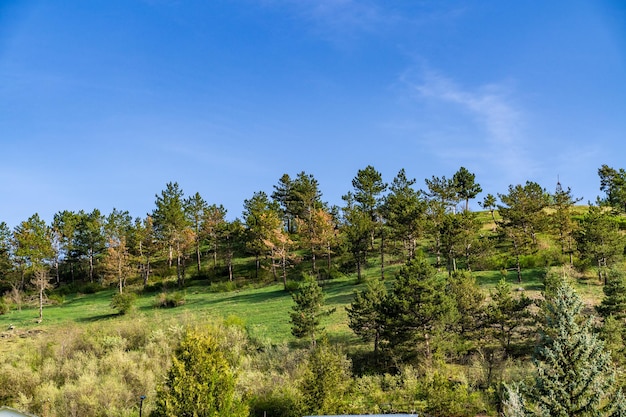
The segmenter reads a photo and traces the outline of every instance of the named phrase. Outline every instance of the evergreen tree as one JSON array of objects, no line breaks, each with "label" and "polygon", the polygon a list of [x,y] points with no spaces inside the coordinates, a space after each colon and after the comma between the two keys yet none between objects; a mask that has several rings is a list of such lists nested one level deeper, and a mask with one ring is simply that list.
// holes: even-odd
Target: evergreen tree
[{"label": "evergreen tree", "polygon": [[537,371],[534,386],[531,391],[529,408],[535,408],[539,415],[564,417],[577,416],[600,416],[623,415],[626,410],[626,404],[622,394],[615,384],[615,374],[610,355],[604,348],[604,344],[592,331],[592,318],[585,318],[580,314],[584,304],[572,287],[565,283],[557,289],[555,297],[547,302],[545,319],[541,333],[541,343],[536,356]]},{"label": "evergreen tree", "polygon": [[452,181],[458,198],[465,201],[465,211],[469,211],[469,200],[476,198],[477,195],[482,192],[481,186],[475,182],[475,174],[468,171],[465,167],[461,167],[452,177]]},{"label": "evergreen tree", "polygon": [[164,385],[158,390],[156,408],[150,416],[157,417],[205,417],[248,416],[248,410],[243,402],[235,397],[236,374],[213,336],[205,332],[196,329],[187,331],[176,350]]},{"label": "evergreen tree", "polygon": [[499,342],[506,353],[510,355],[514,344],[523,342],[527,340],[527,335],[532,331],[533,320],[529,308],[533,301],[523,294],[514,297],[510,285],[502,278],[491,295],[492,300],[488,306],[488,322],[491,327],[493,336]]},{"label": "evergreen tree", "polygon": [[626,272],[617,269],[613,269],[609,272],[606,285],[603,286],[604,297],[597,309],[598,313],[604,317],[613,316],[618,319],[622,319],[626,318]]},{"label": "evergreen tree", "polygon": [[380,338],[384,324],[382,312],[382,305],[387,294],[386,288],[383,282],[377,279],[373,279],[367,283],[367,287],[365,291],[355,291],[354,295],[354,299],[350,306],[346,308],[349,321],[349,326],[363,341],[374,341],[374,352],[378,353]]},{"label": "evergreen tree", "polygon": [[428,363],[432,360],[433,354],[436,350],[443,350],[444,346],[442,342],[446,339],[445,329],[453,325],[458,317],[453,298],[447,293],[447,284],[443,276],[437,274],[434,268],[424,258],[414,258],[401,268],[390,292],[383,305],[384,323],[383,337],[396,353],[412,355],[416,353],[425,358]]},{"label": "evergreen tree", "polygon": [[576,234],[576,239],[581,258],[589,262],[593,262],[597,268],[599,280],[606,282],[608,278],[608,271],[617,261],[624,251],[624,239],[615,220],[615,217],[611,211],[602,207],[594,206],[590,206],[588,211],[584,216],[581,222],[580,228]]},{"label": "evergreen tree", "polygon": [[312,347],[316,345],[316,337],[322,329],[320,325],[322,317],[331,313],[335,310],[324,310],[324,295],[322,289],[319,285],[316,280],[308,276],[298,292],[295,292],[292,296],[295,303],[290,313],[292,328],[291,330],[293,335],[298,338],[310,338]]}]

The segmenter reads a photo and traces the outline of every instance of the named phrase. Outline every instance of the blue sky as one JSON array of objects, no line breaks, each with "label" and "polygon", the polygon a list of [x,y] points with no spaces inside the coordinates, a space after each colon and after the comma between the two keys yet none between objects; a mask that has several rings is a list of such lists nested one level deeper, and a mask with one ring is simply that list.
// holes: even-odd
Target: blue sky
[{"label": "blue sky", "polygon": [[5,0],[0,5],[0,219],[12,227],[37,212],[48,222],[58,210],[126,209],[135,217],[153,211],[155,196],[170,182],[178,182],[187,196],[199,192],[209,203],[224,204],[230,219],[241,216],[243,201],[259,190],[270,194],[281,175],[304,171],[318,179],[323,200],[340,206],[358,170],[372,164],[389,183],[402,167],[423,189],[425,177],[451,175],[462,165],[474,172],[485,193],[506,193],[508,186],[532,180],[552,191],[558,179],[586,202],[600,194],[597,170],[602,164],[626,168],[626,4],[622,1],[546,1],[246,0],[177,1],[159,0],[32,1]]}]

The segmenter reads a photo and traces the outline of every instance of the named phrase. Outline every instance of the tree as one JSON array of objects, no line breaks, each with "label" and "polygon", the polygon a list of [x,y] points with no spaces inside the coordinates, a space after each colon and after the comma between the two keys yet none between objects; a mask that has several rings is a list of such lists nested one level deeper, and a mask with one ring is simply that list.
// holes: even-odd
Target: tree
[{"label": "tree", "polygon": [[378,354],[380,339],[384,324],[384,320],[382,307],[387,293],[385,285],[381,280],[373,279],[368,282],[365,291],[354,291],[354,301],[346,309],[348,316],[349,326],[355,334],[365,341],[374,341],[374,352]]},{"label": "tree", "polygon": [[359,207],[363,213],[369,217],[370,222],[362,225],[370,225],[370,246],[373,251],[374,245],[374,239],[377,233],[380,237],[381,277],[384,278],[384,262],[385,246],[384,225],[381,213],[381,207],[384,200],[384,193],[387,188],[387,184],[383,182],[381,175],[373,166],[369,165],[364,169],[358,171],[356,176],[352,181],[354,191],[353,196],[355,204]]},{"label": "tree", "polygon": [[47,272],[44,268],[40,268],[35,271],[33,279],[32,278],[31,283],[35,288],[37,290],[39,303],[39,322],[43,321],[43,307],[44,301],[46,297],[45,292],[53,287],[49,281],[49,277]]},{"label": "tree", "polygon": [[424,226],[424,221],[425,203],[422,198],[420,191],[414,189],[415,179],[407,179],[404,169],[401,169],[393,180],[389,188],[390,192],[386,196],[382,208],[382,213],[386,223],[392,233],[391,237],[401,241],[405,249],[406,256],[405,260],[411,259],[415,254],[417,244],[417,240],[421,237]]},{"label": "tree", "polygon": [[184,200],[184,210],[187,221],[191,226],[194,233],[194,241],[196,260],[197,274],[200,275],[201,271],[201,245],[205,237],[205,231],[202,227],[202,224],[209,206],[197,191],[193,196],[191,196]]},{"label": "tree", "polygon": [[322,329],[320,325],[321,317],[331,314],[335,310],[327,310],[323,309],[324,303],[324,295],[322,289],[319,285],[316,280],[308,276],[298,291],[293,294],[292,297],[295,303],[290,314],[292,327],[291,331],[294,336],[298,338],[310,338],[312,347],[316,345],[316,337]]},{"label": "tree", "polygon": [[611,362],[610,353],[604,349],[604,344],[593,331],[591,317],[585,319],[581,315],[583,303],[572,287],[564,283],[557,290],[554,298],[547,302],[545,320],[541,329],[541,341],[536,358],[537,368],[534,385],[528,396],[528,409],[535,409],[539,415],[559,416],[600,416],[623,415],[626,411],[626,404],[621,391],[615,384],[615,370]]},{"label": "tree", "polygon": [[270,197],[279,204],[281,212],[283,216],[286,228],[289,233],[294,233],[294,221],[296,210],[294,203],[293,182],[288,174],[284,174],[279,180],[278,184],[273,186],[274,190]]},{"label": "tree", "polygon": [[300,172],[292,183],[290,203],[295,215],[295,223],[298,233],[303,239],[303,243],[310,250],[312,273],[317,275],[316,254],[316,245],[320,224],[316,223],[319,219],[316,214],[319,210],[323,209],[324,205],[321,200],[321,194],[317,180],[313,176],[304,172]]},{"label": "tree", "polygon": [[18,259],[21,266],[21,287],[24,288],[24,278],[27,273],[33,273],[38,270],[43,268],[53,255],[53,249],[51,239],[51,233],[49,228],[36,212],[27,220],[22,222],[14,229],[13,236],[15,250],[14,255]]},{"label": "tree", "polygon": [[135,221],[133,240],[131,247],[134,253],[134,255],[139,261],[140,269],[143,280],[143,284],[147,286],[151,272],[151,262],[159,251],[159,246],[155,231],[153,219],[149,214],[143,219],[137,218]]},{"label": "tree", "polygon": [[521,282],[521,266],[520,257],[537,247],[537,233],[545,229],[547,217],[545,209],[549,204],[549,196],[541,186],[534,182],[527,181],[525,185],[509,186],[508,194],[498,194],[503,205],[498,205],[498,210],[502,219],[497,223],[503,232],[503,237],[511,242],[511,252],[515,261],[518,282]]},{"label": "tree", "polygon": [[236,374],[214,336],[205,331],[197,329],[187,330],[175,351],[164,385],[157,392],[156,408],[151,415],[155,417],[189,417],[248,416],[248,410],[244,403],[236,397],[235,388],[237,378]]},{"label": "tree", "polygon": [[113,281],[117,281],[119,293],[122,294],[128,277],[132,270],[130,263],[130,257],[128,243],[132,227],[132,218],[127,211],[121,211],[114,208],[112,212],[107,216],[104,227],[107,243],[106,256],[104,264],[105,272],[106,277]]},{"label": "tree", "polygon": [[63,262],[69,265],[71,279],[74,283],[75,277],[74,265],[78,262],[77,243],[76,239],[78,230],[78,224],[80,220],[80,216],[74,212],[65,210],[55,214],[53,218],[52,227],[55,230],[59,237],[61,255],[63,258]]},{"label": "tree", "polygon": [[528,339],[525,337],[532,331],[533,319],[529,308],[532,304],[532,300],[524,295],[514,296],[508,283],[502,278],[491,295],[491,301],[488,306],[488,322],[492,330],[493,335],[507,354],[510,354],[514,343],[520,343]]},{"label": "tree", "polygon": [[607,281],[603,288],[604,296],[600,304],[596,308],[599,314],[605,318],[612,316],[623,321],[626,317],[626,273],[618,269],[614,268],[609,271]]},{"label": "tree", "polygon": [[598,170],[598,174],[600,178],[600,190],[606,193],[606,197],[600,201],[603,205],[607,205],[615,208],[621,211],[626,211],[626,171],[622,167],[618,170],[612,168],[605,164],[603,164]]},{"label": "tree", "polygon": [[496,225],[497,224],[495,216],[495,210],[497,206],[496,204],[497,202],[496,197],[491,194],[487,194],[484,198],[482,202],[479,202],[479,205],[484,209],[489,211],[491,215],[494,225]]},{"label": "tree", "polygon": [[311,350],[300,387],[304,398],[305,412],[310,415],[326,415],[337,414],[345,412],[348,405],[344,396],[349,388],[352,379],[350,362],[341,351],[325,342]]},{"label": "tree", "polygon": [[607,271],[615,264],[617,260],[624,252],[624,239],[619,230],[618,225],[610,211],[602,207],[594,206],[590,206],[588,211],[584,216],[581,222],[580,227],[575,236],[577,243],[577,247],[580,253],[581,258],[594,263],[597,268],[599,281],[607,281]]},{"label": "tree", "polygon": [[270,200],[265,192],[260,191],[254,193],[251,199],[244,200],[244,208],[243,217],[246,229],[246,233],[247,237],[246,242],[247,249],[255,256],[255,278],[258,278],[260,267],[260,256],[270,250],[267,246],[268,240],[268,231],[274,229],[276,216],[269,213],[278,215],[279,211],[276,203]]},{"label": "tree", "polygon": [[341,226],[341,230],[349,251],[352,255],[356,265],[358,282],[362,282],[362,269],[366,262],[368,249],[370,244],[372,225],[371,217],[359,206],[354,204],[354,198],[350,191],[347,195],[341,197],[346,202],[346,206],[342,208],[343,214],[343,222]]},{"label": "tree", "polygon": [[447,284],[443,276],[437,274],[434,268],[423,258],[419,257],[411,260],[399,270],[392,288],[383,305],[385,323],[383,333],[383,339],[387,341],[393,349],[399,352],[418,353],[429,363],[432,361],[433,351],[443,346],[442,342],[445,338],[445,328],[453,324],[457,318],[457,313],[453,299],[446,290]]},{"label": "tree", "polygon": [[106,248],[106,242],[104,234],[104,217],[98,209],[94,209],[91,213],[86,213],[81,210],[78,214],[79,217],[76,229],[76,238],[75,249],[79,258],[87,258],[89,266],[88,275],[90,283],[94,281],[96,262]]},{"label": "tree", "polygon": [[0,283],[7,281],[11,273],[13,268],[12,255],[12,241],[11,243],[12,234],[9,228],[5,222],[0,222]]},{"label": "tree", "polygon": [[218,247],[220,243],[220,229],[225,226],[226,221],[225,219],[227,211],[222,205],[218,205],[212,204],[205,210],[203,219],[202,220],[202,231],[207,238],[210,246],[212,247],[213,253],[213,268],[217,268]]},{"label": "tree", "polygon": [[557,185],[552,204],[554,211],[551,216],[552,220],[551,224],[561,246],[561,254],[569,256],[569,262],[573,267],[573,257],[575,246],[575,241],[574,236],[578,225],[572,219],[572,207],[582,199],[574,198],[569,187],[565,191],[558,181]]},{"label": "tree", "polygon": [[223,254],[228,273],[229,281],[232,281],[234,277],[234,265],[233,261],[235,254],[239,252],[245,245],[245,228],[240,219],[236,219],[230,222],[226,221],[219,224],[216,232],[219,243],[219,249]]},{"label": "tree", "polygon": [[177,281],[180,288],[184,283],[184,272],[183,257],[185,254],[184,247],[188,242],[190,235],[184,230],[188,228],[188,222],[184,210],[184,195],[177,182],[171,182],[166,184],[166,189],[161,192],[161,195],[156,195],[155,203],[156,207],[152,214],[155,229],[158,239],[168,247],[168,258],[169,266],[171,267],[174,252],[176,252],[176,263]]},{"label": "tree", "polygon": [[457,196],[460,199],[465,201],[465,211],[469,211],[469,200],[476,198],[477,195],[482,192],[481,186],[475,182],[475,174],[469,172],[465,167],[461,167],[453,176],[452,179],[453,185],[456,190]]}]

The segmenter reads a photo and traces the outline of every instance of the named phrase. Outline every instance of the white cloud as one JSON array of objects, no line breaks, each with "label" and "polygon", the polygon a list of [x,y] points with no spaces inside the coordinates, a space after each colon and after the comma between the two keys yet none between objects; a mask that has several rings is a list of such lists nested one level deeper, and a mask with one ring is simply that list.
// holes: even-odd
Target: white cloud
[{"label": "white cloud", "polygon": [[[417,100],[424,103],[444,104],[443,111],[439,105],[438,110],[448,114],[436,114],[438,123],[445,122],[446,126],[431,126],[431,131],[445,136],[447,140],[432,144],[440,157],[458,160],[461,154],[474,161],[492,174],[496,173],[501,178],[513,183],[524,181],[536,171],[536,165],[529,156],[527,139],[524,134],[524,112],[514,103],[513,90],[508,83],[490,84],[471,89],[461,87],[453,80],[437,72],[426,70],[415,76],[404,76],[402,80],[409,88]],[[469,142],[465,133],[450,127],[463,124],[473,126],[474,136]]]}]

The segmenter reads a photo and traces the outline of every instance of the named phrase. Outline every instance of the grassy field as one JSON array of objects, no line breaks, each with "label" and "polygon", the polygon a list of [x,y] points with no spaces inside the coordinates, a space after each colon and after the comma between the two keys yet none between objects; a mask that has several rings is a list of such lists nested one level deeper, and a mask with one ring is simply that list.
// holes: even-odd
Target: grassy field
[{"label": "grassy field", "polygon": [[[44,306],[44,319],[42,323],[37,323],[38,311],[35,307],[25,307],[0,316],[0,334],[33,334],[53,331],[60,328],[102,321],[146,320],[176,322],[203,322],[217,319],[234,320],[245,325],[251,334],[270,343],[298,343],[290,332],[289,313],[293,304],[291,294],[283,289],[282,283],[253,286],[226,292],[218,292],[204,281],[192,281],[182,292],[186,303],[176,308],[155,308],[154,303],[159,292],[145,293],[139,291],[135,311],[128,315],[120,316],[109,306],[115,290],[103,290],[93,294],[66,296],[60,304]],[[355,275],[349,275],[323,283],[327,307],[336,309],[334,313],[324,318],[322,323],[330,340],[348,344],[359,343],[347,325],[347,315],[345,309],[352,301],[354,290],[362,290],[366,284],[357,284]],[[523,289],[529,297],[538,297],[543,287],[544,269],[532,269],[523,271],[523,282],[518,285],[515,272],[508,272],[505,277],[515,290]],[[588,305],[596,305],[602,298],[602,286],[594,279],[579,280],[575,283],[577,289]],[[478,271],[473,274],[487,295],[503,276],[501,271]],[[364,274],[365,279],[378,279],[380,272],[379,267],[371,266]],[[386,269],[387,283],[391,283],[399,265],[393,265]],[[11,325],[14,329],[9,331]]]}]

